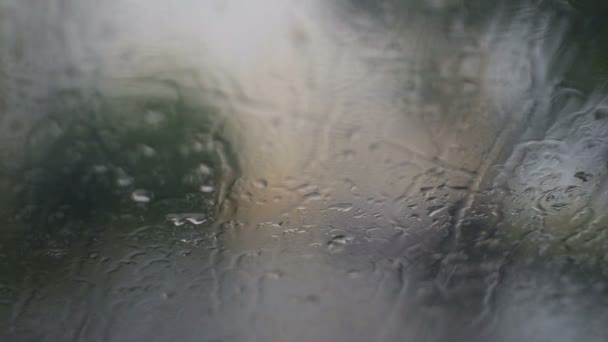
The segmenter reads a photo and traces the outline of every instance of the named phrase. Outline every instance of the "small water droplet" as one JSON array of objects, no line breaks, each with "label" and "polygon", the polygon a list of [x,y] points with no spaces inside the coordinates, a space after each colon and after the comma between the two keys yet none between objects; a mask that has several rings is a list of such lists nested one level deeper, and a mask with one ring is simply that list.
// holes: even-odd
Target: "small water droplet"
[{"label": "small water droplet", "polygon": [[93,166],[93,171],[98,174],[102,174],[108,171],[108,167],[104,165],[97,165]]},{"label": "small water droplet", "polygon": [[593,176],[589,173],[583,171],[579,171],[574,174],[574,177],[579,179],[584,182],[588,182],[592,177]]},{"label": "small water droplet", "polygon": [[162,292],[161,294],[161,298],[164,300],[168,300],[173,298],[175,295],[175,293],[171,292]]},{"label": "small water droplet", "polygon": [[166,120],[166,117],[164,113],[158,111],[150,110],[145,115],[145,122],[148,124],[152,126],[157,126],[161,124],[162,122]]},{"label": "small water droplet", "polygon": [[594,114],[594,118],[597,120],[601,120],[607,118],[608,118],[608,109],[606,108],[599,108]]},{"label": "small water droplet", "polygon": [[142,189],[138,189],[134,191],[133,191],[131,195],[132,200],[138,203],[149,203],[152,199],[152,194],[148,191]]},{"label": "small water droplet", "polygon": [[121,169],[120,169],[116,172],[118,173],[116,182],[118,186],[123,187],[127,187],[131,185],[133,183],[134,179]]},{"label": "small water droplet", "polygon": [[567,204],[569,203],[556,203],[551,205],[551,208],[556,210],[558,211],[563,208],[569,205]]},{"label": "small water droplet", "polygon": [[156,151],[151,147],[146,145],[141,145],[140,150],[141,148],[141,153],[146,157],[152,157],[156,155]]},{"label": "small water droplet", "polygon": [[270,271],[265,274],[266,278],[271,279],[279,279],[283,276],[283,272],[281,271]]},{"label": "small water droplet", "polygon": [[302,197],[304,201],[314,201],[321,200],[323,199],[322,195],[318,192],[314,191],[316,192],[313,192],[306,194],[303,196]]},{"label": "small water droplet", "polygon": [[121,187],[127,187],[133,183],[133,179],[134,178],[126,176],[128,177],[122,177],[118,179],[117,180],[117,184]]},{"label": "small water droplet", "polygon": [[200,191],[204,193],[210,193],[214,191],[216,189],[212,186],[208,185],[204,185],[200,187]]},{"label": "small water droplet", "polygon": [[204,164],[200,164],[198,167],[198,172],[203,175],[210,175],[212,171],[210,167],[208,165]]},{"label": "small water droplet", "polygon": [[336,235],[327,243],[328,249],[330,252],[334,253],[338,253],[342,252],[345,248],[345,246],[351,243],[354,239],[353,237],[344,235]]},{"label": "small water droplet", "polygon": [[308,295],[303,298],[305,302],[316,304],[320,302],[320,297],[317,295]]},{"label": "small water droplet", "polygon": [[178,147],[178,148],[180,155],[184,156],[185,157],[189,156],[191,153],[192,152],[189,146],[184,144],[183,144]]},{"label": "small water droplet", "polygon": [[593,210],[590,208],[583,208],[570,219],[570,224],[575,227],[580,225],[586,222],[593,217]]},{"label": "small water droplet", "polygon": [[196,141],[192,143],[192,147],[191,147],[193,151],[199,153],[197,152],[202,152],[204,149],[204,145],[200,142]]},{"label": "small water droplet", "polygon": [[356,279],[361,277],[361,273],[359,271],[353,270],[348,272],[348,275],[350,279]]},{"label": "small water droplet", "polygon": [[339,204],[335,204],[328,207],[329,210],[336,210],[342,212],[346,212],[350,211],[353,207],[354,206],[350,203],[337,203]]},{"label": "small water droplet", "polygon": [[44,253],[48,256],[55,258],[60,258],[66,255],[67,253],[67,251],[63,249],[57,248],[51,248],[53,249],[49,249]]},{"label": "small water droplet", "polygon": [[268,185],[267,181],[263,179],[261,179],[256,181],[255,180],[254,185],[257,188],[263,189],[261,188],[266,188]]},{"label": "small water droplet", "polygon": [[178,214],[171,214],[167,215],[167,220],[171,221],[175,226],[181,226],[189,222],[190,223],[195,225],[199,225],[206,222],[205,214],[200,213],[182,213]]}]

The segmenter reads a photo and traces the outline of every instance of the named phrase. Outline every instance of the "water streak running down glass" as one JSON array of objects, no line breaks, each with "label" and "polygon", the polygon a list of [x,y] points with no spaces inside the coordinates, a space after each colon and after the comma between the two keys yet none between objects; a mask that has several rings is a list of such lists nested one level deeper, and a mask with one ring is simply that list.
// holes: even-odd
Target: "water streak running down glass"
[{"label": "water streak running down glass", "polygon": [[456,342],[575,341],[604,342],[608,333],[608,51],[608,6],[593,0],[223,0],[0,0],[0,340],[9,342],[252,341]]}]

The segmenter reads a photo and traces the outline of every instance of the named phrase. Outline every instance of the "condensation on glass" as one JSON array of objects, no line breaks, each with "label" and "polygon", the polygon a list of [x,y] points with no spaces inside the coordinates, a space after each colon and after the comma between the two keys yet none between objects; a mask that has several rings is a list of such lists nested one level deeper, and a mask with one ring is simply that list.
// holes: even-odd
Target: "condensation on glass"
[{"label": "condensation on glass", "polygon": [[0,0],[0,341],[126,342],[131,341],[406,341],[427,342],[494,341],[606,341],[608,313],[608,106],[605,83],[608,76],[606,8],[598,1],[365,0],[155,1]]}]

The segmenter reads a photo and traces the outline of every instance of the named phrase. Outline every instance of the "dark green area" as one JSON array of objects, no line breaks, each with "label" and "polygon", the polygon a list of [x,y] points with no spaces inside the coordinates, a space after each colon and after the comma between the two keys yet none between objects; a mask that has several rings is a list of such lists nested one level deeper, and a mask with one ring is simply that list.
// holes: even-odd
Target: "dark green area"
[{"label": "dark green area", "polygon": [[[135,217],[138,225],[153,224],[170,225],[165,216],[175,213],[200,213],[212,221],[217,209],[217,194],[229,180],[224,179],[223,167],[237,168],[223,129],[223,124],[213,108],[191,103],[183,97],[182,90],[171,82],[156,82],[166,91],[158,93],[149,90],[150,80],[128,82],[126,95],[105,96],[83,91],[66,91],[55,94],[49,102],[49,114],[33,127],[26,139],[24,166],[15,171],[5,172],[3,182],[12,193],[2,211],[4,226],[13,226],[17,236],[5,242],[9,249],[24,255],[55,248],[68,249],[96,236],[111,226],[129,227]],[[134,194],[145,195],[150,201],[134,200]],[[201,191],[201,186],[213,187],[214,191],[207,192]]]}]

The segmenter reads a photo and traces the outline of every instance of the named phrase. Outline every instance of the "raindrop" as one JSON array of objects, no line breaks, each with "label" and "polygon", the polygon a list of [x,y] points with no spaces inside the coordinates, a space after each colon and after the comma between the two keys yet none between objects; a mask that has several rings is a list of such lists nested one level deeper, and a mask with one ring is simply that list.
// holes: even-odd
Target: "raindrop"
[{"label": "raindrop", "polygon": [[45,251],[45,255],[55,258],[60,258],[66,255],[67,253],[67,251],[63,249],[57,248],[53,248]]},{"label": "raindrop", "polygon": [[148,124],[152,126],[159,126],[162,122],[166,120],[166,117],[164,113],[158,111],[150,110],[145,115],[145,122]]},{"label": "raindrop", "polygon": [[151,147],[146,145],[141,145],[141,153],[146,157],[152,157],[156,155],[156,151]]},{"label": "raindrop", "polygon": [[344,251],[346,245],[350,244],[354,239],[353,237],[344,235],[336,235],[327,243],[328,249],[330,252],[335,253],[339,253],[343,251]]},{"label": "raindrop", "polygon": [[210,167],[207,165],[203,163],[198,166],[198,172],[203,175],[210,175],[212,171]]},{"label": "raindrop", "polygon": [[594,112],[594,118],[597,120],[602,120],[606,118],[608,118],[608,109],[606,108],[601,108]]},{"label": "raindrop", "polygon": [[268,184],[266,180],[262,179],[255,181],[254,184],[255,187],[260,189],[265,188],[269,185]]},{"label": "raindrop", "polygon": [[361,276],[361,272],[356,270],[352,270],[348,272],[348,274],[349,278],[354,279],[360,278]]},{"label": "raindrop", "polygon": [[123,187],[127,187],[131,185],[134,181],[134,179],[121,169],[120,168],[117,172],[118,174],[116,182],[118,186]]},{"label": "raindrop", "polygon": [[328,207],[329,210],[336,210],[342,212],[346,212],[350,211],[353,207],[353,204],[351,203],[337,203],[339,204],[335,204]]},{"label": "raindrop", "polygon": [[167,220],[171,221],[175,226],[181,226],[187,223],[190,223],[195,225],[199,225],[206,222],[206,218],[204,214],[200,213],[182,213],[180,214],[171,214],[167,215]]},{"label": "raindrop", "polygon": [[161,295],[161,299],[165,300],[169,300],[173,298],[175,295],[175,293],[171,292],[162,292]]},{"label": "raindrop", "polygon": [[271,279],[279,279],[284,276],[282,271],[270,271],[265,274],[265,276],[266,278]]},{"label": "raindrop", "polygon": [[131,195],[132,200],[138,203],[149,203],[152,199],[152,194],[148,191],[142,189],[138,189],[138,190],[133,191]]},{"label": "raindrop", "polygon": [[574,174],[574,177],[579,179],[584,182],[588,182],[592,177],[593,176],[589,173],[583,171],[579,171]]},{"label": "raindrop", "polygon": [[204,193],[210,193],[214,191],[216,189],[212,186],[208,185],[204,185],[200,187],[200,191]]},{"label": "raindrop", "polygon": [[98,174],[102,174],[108,171],[108,167],[104,165],[97,165],[93,166],[93,171]]},{"label": "raindrop", "polygon": [[196,141],[192,143],[192,147],[191,147],[193,151],[199,153],[203,151],[204,149],[204,145],[201,143],[197,141]]}]

